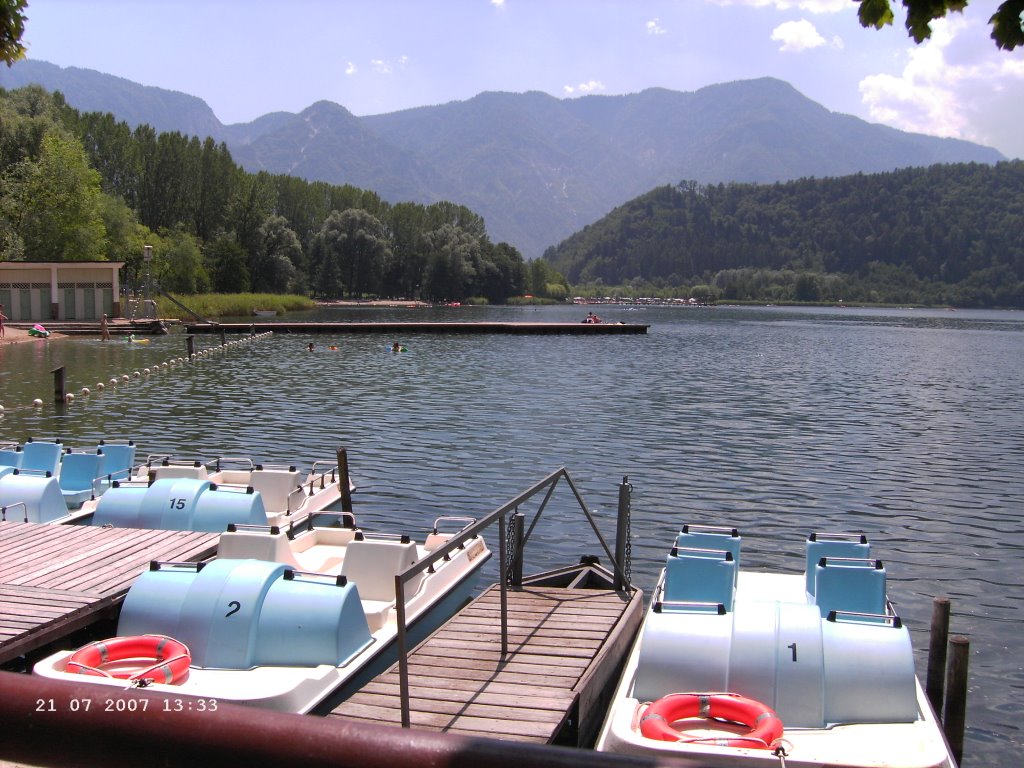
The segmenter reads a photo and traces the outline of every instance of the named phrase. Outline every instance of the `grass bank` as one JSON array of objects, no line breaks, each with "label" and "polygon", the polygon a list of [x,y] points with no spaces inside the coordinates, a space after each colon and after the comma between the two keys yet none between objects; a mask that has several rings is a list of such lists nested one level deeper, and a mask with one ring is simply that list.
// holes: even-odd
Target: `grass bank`
[{"label": "grass bank", "polygon": [[[255,310],[274,310],[279,314],[286,312],[312,309],[316,307],[316,303],[307,297],[298,295],[243,293],[239,294],[205,294],[183,295],[172,294],[176,300],[203,318],[251,316]],[[159,317],[175,319],[191,319],[185,311],[164,297],[159,297],[157,301]]]}]

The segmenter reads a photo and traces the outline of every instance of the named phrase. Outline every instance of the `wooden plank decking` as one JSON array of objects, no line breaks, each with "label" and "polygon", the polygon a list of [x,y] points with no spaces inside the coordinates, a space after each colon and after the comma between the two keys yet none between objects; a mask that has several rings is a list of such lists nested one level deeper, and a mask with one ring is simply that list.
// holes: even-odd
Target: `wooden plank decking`
[{"label": "wooden plank decking", "polygon": [[[599,715],[597,697],[616,673],[639,625],[642,612],[642,593],[627,595],[615,591],[534,587],[508,591],[508,656],[500,658],[500,589],[494,585],[409,654],[411,725],[415,728],[520,741],[552,742],[572,712],[580,723],[581,741]],[[330,712],[328,717],[401,725],[398,669],[397,664]]]},{"label": "wooden plank decking", "polygon": [[204,533],[53,525],[0,521],[0,662],[4,662],[42,646],[93,622],[102,613],[119,603],[136,577],[154,560],[191,561],[204,559],[215,554],[218,534]]}]

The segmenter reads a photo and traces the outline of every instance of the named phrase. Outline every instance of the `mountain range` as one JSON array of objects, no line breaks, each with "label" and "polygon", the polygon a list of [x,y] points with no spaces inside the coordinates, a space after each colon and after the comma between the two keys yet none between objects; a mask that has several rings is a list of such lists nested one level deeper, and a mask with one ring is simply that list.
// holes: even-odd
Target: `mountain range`
[{"label": "mountain range", "polygon": [[451,200],[482,214],[492,240],[509,242],[531,259],[624,202],[662,184],[691,180],[706,184],[734,181],[768,183],[803,178],[883,172],[898,168],[962,162],[994,163],[1006,159],[998,150],[964,141],[908,133],[828,110],[781,80],[766,78],[712,85],[690,93],[654,88],[624,96],[593,95],[562,100],[543,93],[485,92],[467,100],[359,118],[335,102],[319,101],[299,113],[273,112],[246,124],[223,125],[202,99],[89,70],[28,60],[0,70],[0,86],[11,89],[37,82],[48,90],[62,92],[68,104],[81,111],[110,112],[133,127],[146,122],[158,130],[223,140],[242,168],[371,189],[390,202]]}]

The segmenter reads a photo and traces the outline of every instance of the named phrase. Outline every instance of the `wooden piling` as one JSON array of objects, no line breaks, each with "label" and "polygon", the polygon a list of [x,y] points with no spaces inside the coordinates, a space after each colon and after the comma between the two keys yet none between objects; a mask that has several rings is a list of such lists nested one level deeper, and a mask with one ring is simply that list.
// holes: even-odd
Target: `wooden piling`
[{"label": "wooden piling", "polygon": [[191,334],[186,337],[186,348],[188,357],[190,358],[194,355],[195,351],[194,346],[194,338]]},{"label": "wooden piling", "polygon": [[951,658],[948,668],[943,726],[948,743],[958,764],[962,761],[965,724],[970,642],[966,636],[955,636],[950,640]]},{"label": "wooden piling", "polygon": [[65,366],[61,366],[53,370],[54,380],[54,398],[56,403],[64,403],[66,398]]},{"label": "wooden piling", "polygon": [[950,599],[941,597],[936,597],[933,602],[933,612],[931,622],[926,685],[926,693],[934,711],[941,717],[943,706],[950,610]]},{"label": "wooden piling", "polygon": [[342,512],[353,512],[351,493],[351,488],[348,463],[347,458],[347,449],[340,446],[337,450],[337,459],[339,475],[339,487],[341,495]]}]

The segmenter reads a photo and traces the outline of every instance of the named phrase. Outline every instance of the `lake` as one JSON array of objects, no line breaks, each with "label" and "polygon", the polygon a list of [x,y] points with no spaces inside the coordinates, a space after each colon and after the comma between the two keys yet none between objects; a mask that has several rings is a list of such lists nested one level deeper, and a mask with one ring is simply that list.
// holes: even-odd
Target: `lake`
[{"label": "lake", "polygon": [[[53,405],[53,369],[64,365],[70,393],[186,354],[182,334],[153,339],[149,345],[93,339],[64,339],[0,346],[0,439],[59,437],[84,448],[101,438],[133,438],[141,452],[206,457],[251,455],[265,461],[310,464],[344,446],[359,490],[353,500],[362,526],[421,534],[439,514],[483,515],[563,465],[612,538],[619,482],[628,475],[632,494],[632,572],[634,583],[650,592],[674,534],[684,522],[735,525],[744,536],[744,566],[803,569],[803,540],[809,532],[865,532],[888,568],[891,596],[912,632],[923,678],[933,597],[952,598],[951,632],[972,640],[965,765],[1016,765],[1022,746],[1024,634],[1021,630],[1024,493],[1024,312],[877,309],[601,307],[595,309],[605,320],[651,324],[643,336],[325,336],[279,335],[145,375],[61,407]],[[298,320],[579,321],[587,307],[461,309],[331,309],[295,316]],[[599,548],[563,487],[542,520],[527,555],[528,570],[565,564]],[[196,336],[197,350],[218,344],[217,336]],[[409,349],[404,354],[387,351],[396,339]]]}]

